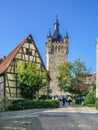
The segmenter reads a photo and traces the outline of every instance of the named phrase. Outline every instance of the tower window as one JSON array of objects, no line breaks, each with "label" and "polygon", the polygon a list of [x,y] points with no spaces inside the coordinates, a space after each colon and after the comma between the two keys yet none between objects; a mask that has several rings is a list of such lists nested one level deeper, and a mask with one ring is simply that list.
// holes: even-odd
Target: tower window
[{"label": "tower window", "polygon": [[60,45],[58,48],[58,52],[60,52]]},{"label": "tower window", "polygon": [[52,53],[54,53],[54,45],[52,48]]},{"label": "tower window", "polygon": [[55,52],[57,52],[57,45],[55,48]]}]

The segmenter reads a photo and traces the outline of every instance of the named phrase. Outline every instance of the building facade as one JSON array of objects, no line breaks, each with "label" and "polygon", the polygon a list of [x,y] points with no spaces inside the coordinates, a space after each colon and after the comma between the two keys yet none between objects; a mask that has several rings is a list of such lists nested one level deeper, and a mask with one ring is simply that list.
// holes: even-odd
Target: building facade
[{"label": "building facade", "polygon": [[98,99],[98,39],[97,37],[96,46],[96,99]]},{"label": "building facade", "polygon": [[49,72],[51,80],[50,83],[50,89],[52,90],[51,93],[52,96],[57,95],[60,93],[59,87],[58,86],[58,82],[57,78],[59,74],[58,70],[58,66],[65,62],[67,62],[68,58],[68,42],[69,39],[68,36],[67,32],[66,34],[63,38],[59,31],[59,24],[58,19],[56,16],[56,20],[54,24],[54,32],[52,36],[50,31],[49,31],[46,42],[46,51],[47,69]]},{"label": "building facade", "polygon": [[[34,41],[31,35],[27,36],[20,44],[19,43],[17,47],[12,50],[8,56],[3,58],[4,59],[0,59],[0,98],[2,99],[4,97],[9,98],[7,99],[14,98],[21,98],[20,91],[17,81],[17,78],[15,78],[16,73],[16,69],[18,65],[19,62],[22,61],[26,64],[30,62],[32,62],[36,64],[38,67],[39,65],[39,70],[40,72],[44,70],[46,70],[46,69],[43,62],[38,50]],[[46,90],[42,90],[43,94],[47,94],[47,91]]]}]

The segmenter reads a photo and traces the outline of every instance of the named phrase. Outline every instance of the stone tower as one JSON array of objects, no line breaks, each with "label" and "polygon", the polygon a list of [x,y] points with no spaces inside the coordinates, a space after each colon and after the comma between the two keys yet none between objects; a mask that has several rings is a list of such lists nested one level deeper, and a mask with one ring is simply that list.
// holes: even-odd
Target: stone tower
[{"label": "stone tower", "polygon": [[57,78],[59,74],[58,70],[58,66],[62,64],[62,63],[67,61],[68,51],[68,36],[67,32],[66,34],[63,38],[59,31],[59,24],[58,19],[56,16],[56,20],[54,24],[54,32],[52,36],[50,31],[51,30],[49,30],[46,43],[46,55],[47,65],[47,69],[49,72],[51,80],[50,83],[50,89],[52,90],[51,95],[53,96],[59,94],[60,92],[58,85],[58,81]]}]

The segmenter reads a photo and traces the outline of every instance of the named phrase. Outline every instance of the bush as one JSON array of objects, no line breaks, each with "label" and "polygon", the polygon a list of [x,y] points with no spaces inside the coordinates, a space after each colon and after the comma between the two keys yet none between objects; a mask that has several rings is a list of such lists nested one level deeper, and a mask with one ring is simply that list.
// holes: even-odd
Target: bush
[{"label": "bush", "polygon": [[89,105],[91,104],[95,104],[95,101],[94,92],[89,92],[86,97],[84,101],[84,104],[86,105],[90,104]]},{"label": "bush", "polygon": [[95,106],[98,111],[98,99],[95,103]]},{"label": "bush", "polygon": [[95,104],[88,104],[85,106],[91,107],[95,107]]},{"label": "bush", "polygon": [[[44,103],[45,103],[44,105],[46,106],[46,108],[58,108],[59,107],[59,101],[58,100],[51,100],[51,99],[47,99],[47,100],[46,99]],[[45,108],[45,107],[44,108]]]},{"label": "bush", "polygon": [[44,100],[48,99],[52,99],[52,97],[51,96],[43,95],[38,99]]},{"label": "bush", "polygon": [[9,110],[15,110],[13,111],[18,110],[32,109],[45,108],[58,108],[59,106],[59,101],[55,100],[48,99],[46,100],[18,100],[12,103],[8,109]]}]

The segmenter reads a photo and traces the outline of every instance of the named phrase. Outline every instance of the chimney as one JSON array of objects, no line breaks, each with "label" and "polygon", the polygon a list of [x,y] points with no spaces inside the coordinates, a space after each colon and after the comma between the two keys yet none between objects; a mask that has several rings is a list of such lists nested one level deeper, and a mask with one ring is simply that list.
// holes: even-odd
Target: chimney
[{"label": "chimney", "polygon": [[3,58],[0,59],[0,65],[3,61]]},{"label": "chimney", "polygon": [[6,58],[6,56],[3,56],[3,60],[7,59]]}]

